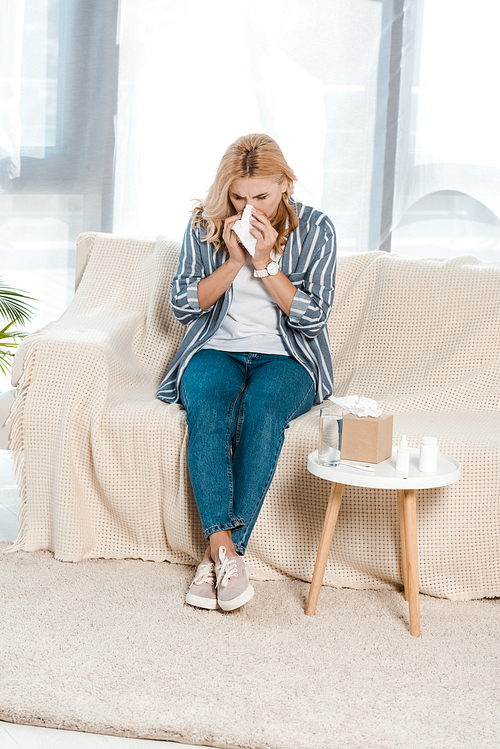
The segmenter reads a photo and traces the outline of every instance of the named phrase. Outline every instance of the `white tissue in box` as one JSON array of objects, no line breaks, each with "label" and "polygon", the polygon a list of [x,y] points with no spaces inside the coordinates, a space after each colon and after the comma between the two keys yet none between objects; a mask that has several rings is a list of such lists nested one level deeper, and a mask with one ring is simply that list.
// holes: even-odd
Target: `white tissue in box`
[{"label": "white tissue in box", "polygon": [[361,396],[356,395],[337,398],[330,395],[328,399],[339,405],[343,409],[350,412],[352,414],[361,417],[372,417],[376,418],[382,415],[383,410],[375,400]]},{"label": "white tissue in box", "polygon": [[253,207],[247,203],[243,212],[242,218],[233,225],[234,230],[238,236],[240,241],[245,247],[251,256],[254,256],[255,252],[255,248],[257,240],[250,233],[250,222],[251,212]]}]

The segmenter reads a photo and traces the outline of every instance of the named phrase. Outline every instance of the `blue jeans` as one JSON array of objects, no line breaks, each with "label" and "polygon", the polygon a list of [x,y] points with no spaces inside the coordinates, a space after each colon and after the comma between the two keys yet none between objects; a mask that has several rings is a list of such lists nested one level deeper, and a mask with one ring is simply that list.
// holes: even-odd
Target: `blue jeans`
[{"label": "blue jeans", "polygon": [[181,378],[180,397],[186,410],[189,442],[187,456],[189,474],[205,537],[222,530],[230,530],[237,554],[243,555],[275,471],[283,443],[285,429],[291,420],[306,412],[312,407],[315,395],[313,381],[303,366],[289,356],[252,353],[231,353],[214,350],[202,350],[193,356]]}]

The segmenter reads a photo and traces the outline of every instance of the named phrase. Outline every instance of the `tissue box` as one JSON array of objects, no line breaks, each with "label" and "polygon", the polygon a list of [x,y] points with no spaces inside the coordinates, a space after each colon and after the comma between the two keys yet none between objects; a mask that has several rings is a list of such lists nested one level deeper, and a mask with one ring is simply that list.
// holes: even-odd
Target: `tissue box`
[{"label": "tissue box", "polygon": [[352,414],[348,414],[343,417],[341,459],[373,463],[378,463],[392,456],[393,415],[384,414],[376,418],[372,417],[360,417]]}]

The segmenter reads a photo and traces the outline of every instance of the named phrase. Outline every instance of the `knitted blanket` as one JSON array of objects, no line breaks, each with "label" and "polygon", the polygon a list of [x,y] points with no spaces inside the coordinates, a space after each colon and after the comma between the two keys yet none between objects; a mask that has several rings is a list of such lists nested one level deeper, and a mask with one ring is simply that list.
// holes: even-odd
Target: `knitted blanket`
[{"label": "knitted blanket", "polygon": [[[179,244],[97,234],[83,279],[70,306],[59,320],[25,340],[18,356],[26,355],[12,418],[12,444],[21,495],[20,536],[10,551],[50,549],[59,560],[76,562],[85,558],[126,558],[194,564],[201,558],[206,544],[191,489],[186,464],[187,432],[183,407],[156,400],[157,388],[185,332],[169,308],[169,285],[178,263]],[[376,398],[395,418],[394,442],[405,432],[415,447],[424,433],[439,436],[440,450],[456,457],[463,463],[463,477],[456,485],[417,493],[421,592],[456,599],[500,595],[500,480],[492,462],[500,449],[499,347],[500,272],[468,257],[451,261],[411,260],[376,252],[339,258],[335,304],[329,322],[337,395],[358,394]],[[318,413],[316,408],[290,424],[275,476],[245,555],[255,579],[277,579],[288,576],[311,581],[330,485],[307,472],[307,454],[317,447]],[[396,493],[346,487],[324,583],[359,588],[391,586],[401,581]]]}]

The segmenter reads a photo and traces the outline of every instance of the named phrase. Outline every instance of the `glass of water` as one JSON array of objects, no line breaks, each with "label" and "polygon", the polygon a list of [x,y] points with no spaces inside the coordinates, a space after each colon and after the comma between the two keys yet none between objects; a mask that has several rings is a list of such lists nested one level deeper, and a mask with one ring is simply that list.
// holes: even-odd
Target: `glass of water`
[{"label": "glass of water", "polygon": [[320,415],[318,453],[318,461],[320,465],[335,467],[340,466],[340,456],[342,439],[343,411],[339,406],[333,405],[320,408]]}]

